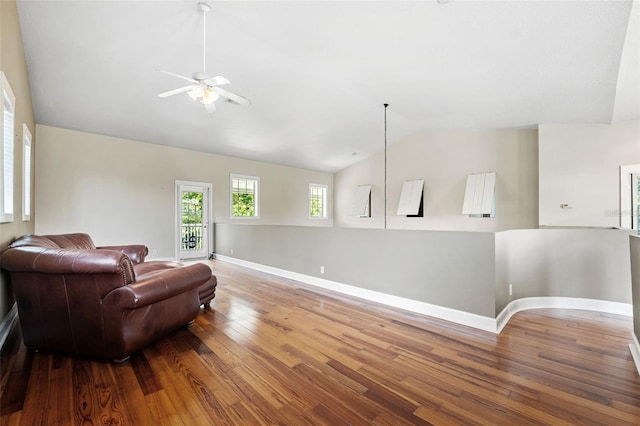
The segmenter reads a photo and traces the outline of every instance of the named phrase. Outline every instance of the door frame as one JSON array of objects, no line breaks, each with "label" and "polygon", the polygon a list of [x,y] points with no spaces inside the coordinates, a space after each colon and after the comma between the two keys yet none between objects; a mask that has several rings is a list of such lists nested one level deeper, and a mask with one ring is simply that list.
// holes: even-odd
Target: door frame
[{"label": "door frame", "polygon": [[204,182],[189,181],[181,180],[175,180],[175,189],[174,200],[175,204],[174,211],[175,218],[174,223],[174,248],[175,252],[174,257],[176,260],[180,260],[181,244],[181,201],[182,203],[181,190],[181,186],[191,186],[201,188],[207,193],[207,213],[205,218],[206,222],[207,243],[206,252],[208,257],[214,252],[214,246],[213,237],[214,237],[212,217],[213,203],[213,197],[212,184]]},{"label": "door frame", "polygon": [[640,174],[640,164],[620,165],[620,207],[619,211],[620,217],[620,227],[626,229],[636,230],[638,224],[636,207],[633,203],[638,201],[634,198],[634,194],[637,194],[637,188],[634,188],[635,181],[634,178]]}]

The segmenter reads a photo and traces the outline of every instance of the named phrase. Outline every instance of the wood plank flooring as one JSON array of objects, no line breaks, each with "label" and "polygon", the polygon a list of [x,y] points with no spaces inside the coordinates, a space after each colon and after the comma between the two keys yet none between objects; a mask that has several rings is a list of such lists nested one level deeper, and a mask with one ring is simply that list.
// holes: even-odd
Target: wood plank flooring
[{"label": "wood plank flooring", "polygon": [[115,366],[105,361],[59,354],[28,352],[22,343],[19,327],[11,335],[2,349],[0,371],[0,425],[246,425],[272,424],[291,425],[397,425],[420,424],[505,425],[640,425],[640,379],[630,356],[631,318],[585,311],[550,309],[516,313],[500,336],[349,297],[218,261],[209,262],[220,282],[211,309],[204,309],[192,327],[179,330],[135,354],[127,366]]}]

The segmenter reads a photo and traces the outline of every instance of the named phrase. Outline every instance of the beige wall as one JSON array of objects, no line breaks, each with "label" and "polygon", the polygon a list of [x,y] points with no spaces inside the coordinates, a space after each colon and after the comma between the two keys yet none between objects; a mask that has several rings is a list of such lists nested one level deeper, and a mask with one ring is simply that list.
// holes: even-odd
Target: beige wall
[{"label": "beige wall", "polygon": [[[614,229],[534,229],[530,230],[513,230],[496,233],[496,316],[511,302],[518,299],[530,297],[565,297],[580,298],[631,304],[631,281],[629,253],[628,232]],[[513,294],[509,296],[509,285],[512,285]]]},{"label": "beige wall", "polygon": [[[518,129],[428,129],[390,146],[387,151],[387,227],[393,229],[492,231],[537,227],[538,168],[537,159],[537,131]],[[385,207],[384,194],[384,150],[335,174],[335,226],[350,227],[383,228]],[[496,218],[470,218],[461,214],[467,174],[486,172],[497,171],[496,194]],[[424,218],[409,218],[396,215],[403,181],[413,179],[425,179]],[[351,209],[356,186],[365,184],[372,184],[372,218],[359,218],[352,215]]]},{"label": "beige wall", "polygon": [[222,255],[273,267],[368,290],[491,318],[495,317],[494,233],[484,232],[445,232],[343,228],[320,229],[307,227],[277,226],[238,226],[227,224],[216,224],[216,243]]},{"label": "beige wall", "polygon": [[[0,224],[0,252],[17,237],[24,234],[33,232],[35,216],[32,214],[31,220],[27,222],[22,222],[22,174],[23,154],[22,150],[23,130],[23,123],[27,125],[33,137],[32,142],[32,153],[36,146],[34,113],[31,101],[31,96],[16,5],[16,1],[2,0],[0,4],[0,68],[5,74],[16,97],[15,135],[14,182],[14,222]],[[0,272],[0,321],[2,321],[13,304],[14,298],[7,276]]]},{"label": "beige wall", "polygon": [[[97,244],[146,243],[155,257],[174,257],[175,201],[175,180],[181,180],[211,183],[213,187],[213,221],[221,223],[320,226],[333,226],[331,202],[329,206],[329,220],[310,219],[308,211],[308,184],[313,183],[328,185],[330,201],[334,177],[330,174],[186,150],[46,126],[38,125],[37,132],[39,143],[36,155],[36,173],[38,184],[36,193],[37,233],[87,232],[92,235]],[[245,174],[260,177],[260,219],[230,219],[229,186],[229,173]]]},{"label": "beige wall", "polygon": [[[501,232],[478,232],[362,229],[348,228],[319,229],[306,227],[268,226],[249,227],[220,224],[216,226],[216,244],[221,255],[395,296],[496,319],[509,303],[518,299],[543,297],[588,299],[626,304],[632,304],[631,264],[635,265],[636,282],[640,277],[640,258],[630,261],[628,232],[609,229],[520,229]],[[640,253],[638,244],[634,257]],[[509,284],[514,291],[509,295]]]},{"label": "beige wall", "polygon": [[[616,227],[620,226],[620,165],[640,164],[640,120],[608,125],[564,125],[550,124],[540,125],[539,135],[540,191],[539,208],[540,226],[571,226]],[[559,204],[569,204],[571,208],[561,209]]]}]

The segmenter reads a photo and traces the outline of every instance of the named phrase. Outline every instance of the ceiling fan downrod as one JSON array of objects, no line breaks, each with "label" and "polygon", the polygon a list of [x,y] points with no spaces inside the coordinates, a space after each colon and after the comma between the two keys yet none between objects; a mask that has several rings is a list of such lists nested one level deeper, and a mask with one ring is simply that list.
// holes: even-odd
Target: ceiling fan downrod
[{"label": "ceiling fan downrod", "polygon": [[206,74],[206,17],[207,13],[211,12],[212,8],[209,4],[202,2],[198,3],[198,7],[203,13],[203,59],[202,74]]}]

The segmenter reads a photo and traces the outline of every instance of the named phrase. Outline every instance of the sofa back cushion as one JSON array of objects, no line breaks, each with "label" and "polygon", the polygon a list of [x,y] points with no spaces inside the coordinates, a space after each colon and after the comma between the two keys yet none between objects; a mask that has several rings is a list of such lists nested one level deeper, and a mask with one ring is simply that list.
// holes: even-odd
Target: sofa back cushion
[{"label": "sofa back cushion", "polygon": [[89,250],[97,248],[89,235],[85,233],[70,233],[72,234],[50,235],[23,235],[10,244],[8,248],[28,247],[55,248]]},{"label": "sofa back cushion", "polygon": [[46,236],[34,235],[24,235],[19,238],[9,245],[9,248],[28,247],[38,247],[52,249],[60,248],[57,244]]},{"label": "sofa back cushion", "polygon": [[95,244],[89,235],[85,233],[69,233],[71,234],[51,235],[44,236],[57,244],[59,248],[68,249],[72,249],[91,250],[96,248]]}]

